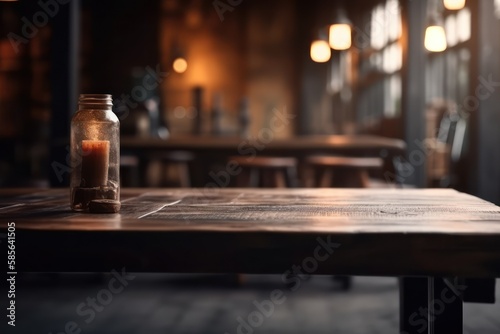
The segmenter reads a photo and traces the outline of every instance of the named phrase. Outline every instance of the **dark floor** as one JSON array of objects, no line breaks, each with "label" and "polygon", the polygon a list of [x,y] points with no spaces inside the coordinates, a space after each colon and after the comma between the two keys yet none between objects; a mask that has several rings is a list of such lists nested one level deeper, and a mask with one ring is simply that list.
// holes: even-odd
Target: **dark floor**
[{"label": "dark floor", "polygon": [[[355,277],[351,291],[345,292],[329,277],[316,277],[302,282],[296,291],[291,291],[284,285],[279,276],[243,276],[243,282],[236,283],[233,276],[202,276],[146,275],[142,274],[129,281],[121,292],[111,293],[108,286],[113,275],[29,276],[18,280],[16,300],[17,310],[16,327],[13,332],[11,327],[6,333],[41,333],[45,334],[76,333],[114,333],[118,334],[145,333],[209,333],[226,334],[243,333],[247,334],[266,333],[398,333],[398,299],[397,280],[393,278],[377,278]],[[500,303],[493,305],[469,304],[465,306],[465,333],[500,333]],[[88,304],[87,298],[96,298],[95,312]],[[267,302],[272,296],[283,303],[278,305]],[[276,289],[283,292],[285,296],[277,297],[271,293]],[[255,304],[264,305],[261,312]],[[121,285],[114,282],[117,291]],[[497,300],[500,300],[500,294],[497,290]]]}]

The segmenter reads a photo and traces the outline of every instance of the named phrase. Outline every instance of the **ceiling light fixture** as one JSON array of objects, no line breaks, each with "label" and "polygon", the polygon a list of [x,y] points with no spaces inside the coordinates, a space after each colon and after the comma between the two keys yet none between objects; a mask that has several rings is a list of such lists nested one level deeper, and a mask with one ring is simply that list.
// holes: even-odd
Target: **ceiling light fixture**
[{"label": "ceiling light fixture", "polygon": [[449,10],[460,10],[464,8],[465,6],[466,0],[443,0],[444,7]]}]

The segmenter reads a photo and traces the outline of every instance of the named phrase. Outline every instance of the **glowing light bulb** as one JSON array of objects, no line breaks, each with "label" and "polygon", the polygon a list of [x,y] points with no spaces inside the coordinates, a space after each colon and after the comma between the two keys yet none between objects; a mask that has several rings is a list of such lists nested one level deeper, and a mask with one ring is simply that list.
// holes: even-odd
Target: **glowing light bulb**
[{"label": "glowing light bulb", "polygon": [[465,6],[466,0],[444,0],[443,2],[446,9],[451,10],[459,10],[464,8]]},{"label": "glowing light bulb", "polygon": [[179,73],[183,73],[187,70],[188,66],[186,59],[179,57],[180,58],[176,58],[173,63],[173,68],[175,72]]},{"label": "glowing light bulb", "polygon": [[425,38],[425,46],[428,51],[433,52],[441,52],[447,49],[447,42],[445,30],[442,26],[434,25],[430,26],[426,29]]},{"label": "glowing light bulb", "polygon": [[329,33],[329,44],[332,49],[337,50],[346,50],[350,48],[352,44],[351,32],[351,28],[348,24],[342,23],[344,24],[334,24],[330,26]]},{"label": "glowing light bulb", "polygon": [[329,61],[331,57],[331,50],[329,45],[327,41],[321,40],[316,40],[311,43],[310,53],[311,59],[315,62],[319,63],[323,63]]}]

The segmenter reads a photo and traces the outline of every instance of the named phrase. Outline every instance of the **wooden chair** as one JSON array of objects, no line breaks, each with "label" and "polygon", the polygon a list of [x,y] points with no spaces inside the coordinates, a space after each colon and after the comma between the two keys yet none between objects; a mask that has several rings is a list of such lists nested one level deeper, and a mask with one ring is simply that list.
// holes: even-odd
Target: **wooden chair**
[{"label": "wooden chair", "polygon": [[369,169],[382,169],[384,162],[381,158],[371,157],[351,157],[329,156],[312,156],[305,159],[306,167],[306,171],[313,172],[312,176],[310,172],[305,178],[308,187],[330,187],[365,188],[369,187]]},{"label": "wooden chair", "polygon": [[297,187],[297,159],[286,157],[265,157],[267,156],[257,157],[231,156],[228,161],[238,164],[242,169],[241,173],[236,176],[236,187],[263,187],[274,188]]}]

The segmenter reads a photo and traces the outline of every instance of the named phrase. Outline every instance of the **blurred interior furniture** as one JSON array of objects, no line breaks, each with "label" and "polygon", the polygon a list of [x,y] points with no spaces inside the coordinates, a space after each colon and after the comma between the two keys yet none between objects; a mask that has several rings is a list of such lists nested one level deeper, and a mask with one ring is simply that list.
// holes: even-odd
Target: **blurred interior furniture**
[{"label": "blurred interior furniture", "polygon": [[140,185],[139,165],[139,161],[138,157],[131,155],[122,155],[120,158],[120,183],[122,187],[139,187]]},{"label": "blurred interior furniture", "polygon": [[319,151],[327,153],[352,152],[352,151],[361,152],[369,151],[377,153],[382,150],[399,152],[403,152],[406,148],[406,144],[403,140],[378,136],[366,135],[325,135],[297,136],[286,138],[277,138],[267,143],[260,142],[255,138],[244,139],[236,136],[212,136],[208,135],[192,136],[187,135],[183,136],[172,136],[165,140],[155,137],[145,137],[125,136],[121,138],[121,144],[124,149],[131,150],[155,150],[159,149],[166,150],[187,150],[191,152],[209,150],[225,150],[234,152],[240,149],[252,148],[256,151],[276,152],[277,151],[287,151],[288,156],[303,152],[310,154]]},{"label": "blurred interior furniture", "polygon": [[285,157],[253,157],[234,156],[229,157],[229,161],[241,167],[241,172],[236,177],[236,187],[246,187],[279,188],[293,188],[297,187],[297,161],[295,158]]},{"label": "blurred interior furniture", "polygon": [[314,183],[307,186],[312,187],[321,187],[366,188],[370,187],[369,172],[370,169],[382,169],[384,163],[383,159],[374,157],[352,157],[330,156],[311,156],[304,159],[307,165],[314,175],[307,178]]},{"label": "blurred interior furniture", "polygon": [[[382,169],[384,162],[382,158],[354,157],[328,156],[310,156],[305,159],[306,166],[306,171],[313,172],[304,178],[309,182],[313,182],[307,186],[312,187],[328,188],[332,187],[337,188],[370,188],[369,169]],[[339,282],[344,290],[348,290],[352,284],[352,278],[349,276],[334,276],[333,279]]]},{"label": "blurred interior furniture", "polygon": [[[174,187],[187,188],[191,186],[191,182],[189,165],[194,159],[194,155],[188,151],[172,151],[168,152],[149,154],[149,165],[147,168],[147,181],[149,185],[159,182],[159,186],[164,187]],[[155,172],[155,164],[157,168]]]},{"label": "blurred interior furniture", "polygon": [[427,160],[427,186],[432,187],[448,187],[456,185],[456,167],[463,154],[467,125],[467,121],[461,117],[457,110],[457,106],[454,102],[443,100],[438,100],[428,104],[426,112],[426,139],[424,145],[426,150]]},{"label": "blurred interior furniture", "polygon": [[[141,166],[146,166],[150,159],[154,159],[156,155],[160,156],[167,152],[178,151],[188,151],[195,155],[195,162],[191,166],[191,186],[201,187],[214,182],[209,172],[220,170],[220,166],[228,161],[228,157],[239,156],[249,161],[253,156],[266,157],[291,157],[301,161],[306,157],[312,155],[338,155],[359,157],[366,156],[384,157],[385,161],[392,161],[393,157],[403,155],[406,148],[405,142],[401,140],[376,136],[364,135],[297,136],[289,138],[276,138],[268,143],[263,143],[254,137],[249,138],[202,135],[198,136],[188,135],[184,136],[172,136],[167,139],[148,137],[137,137],[125,136],[121,138],[121,144],[122,150],[139,156],[141,160]],[[384,171],[394,172],[391,165],[385,164]],[[146,168],[142,167],[144,174],[146,174]],[[152,184],[144,182],[144,186]],[[212,166],[219,166],[213,170]]]},{"label": "blurred interior furniture", "polygon": [[[237,165],[242,170],[235,177],[235,183],[238,188],[297,188],[297,159],[288,157],[258,157],[231,156],[227,161],[231,164]],[[235,281],[241,285],[244,280],[242,273],[235,276]]]},{"label": "blurred interior furniture", "polygon": [[[401,276],[400,331],[410,333],[421,326],[415,327],[415,311],[424,306],[437,313],[419,318],[429,327],[429,333],[462,333],[464,286],[459,278],[478,277],[489,279],[500,277],[500,208],[476,197],[449,189],[220,189],[208,194],[195,189],[170,190],[156,189],[122,189],[122,214],[103,217],[60,210],[69,203],[66,189],[31,190],[27,189],[0,189],[0,227],[6,230],[8,222],[15,222],[17,234],[23,237],[16,240],[16,270],[22,272],[108,272],[112,267],[124,268],[122,272],[223,273],[249,273],[276,274],[291,273],[294,265],[300,265],[311,275],[338,275]],[[436,300],[447,304],[436,309]],[[207,203],[207,194],[211,205],[192,205],[198,203]],[[88,248],[89,238],[96,241]]]}]

